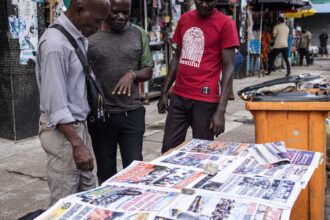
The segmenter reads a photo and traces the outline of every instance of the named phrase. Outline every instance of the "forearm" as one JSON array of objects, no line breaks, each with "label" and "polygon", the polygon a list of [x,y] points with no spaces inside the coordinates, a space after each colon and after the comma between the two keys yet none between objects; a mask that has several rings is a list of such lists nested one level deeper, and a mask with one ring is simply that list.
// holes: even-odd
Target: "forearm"
[{"label": "forearm", "polygon": [[235,52],[233,48],[228,48],[230,49],[225,49],[222,53],[223,58],[222,61],[223,66],[222,71],[222,77],[220,85],[221,87],[221,95],[217,108],[216,113],[220,115],[224,115],[225,114],[228,101],[228,98],[230,93],[230,89],[232,82],[232,78],[234,69],[233,65],[234,61],[234,54]]},{"label": "forearm", "polygon": [[57,126],[58,128],[62,133],[68,140],[71,144],[73,148],[73,149],[79,146],[80,146],[84,145],[82,141],[72,124],[73,123],[69,123],[67,124],[58,124]]},{"label": "forearm", "polygon": [[133,70],[134,74],[133,72],[135,78],[134,81],[137,82],[143,82],[151,79],[152,77],[153,71],[152,67],[147,67],[140,70],[134,71]]},{"label": "forearm", "polygon": [[[232,78],[231,76],[233,73],[233,68],[231,68],[226,74],[224,69],[223,72],[223,76],[221,82],[221,96],[217,106],[216,113],[219,115],[224,115],[226,111],[228,100],[228,99],[230,92],[230,86],[232,82]],[[229,76],[231,77],[228,77]]]}]

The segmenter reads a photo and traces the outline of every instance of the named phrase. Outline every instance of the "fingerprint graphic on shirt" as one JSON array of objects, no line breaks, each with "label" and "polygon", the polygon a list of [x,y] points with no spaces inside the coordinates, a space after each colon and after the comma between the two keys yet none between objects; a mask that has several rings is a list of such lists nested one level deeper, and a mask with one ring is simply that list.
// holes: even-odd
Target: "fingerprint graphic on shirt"
[{"label": "fingerprint graphic on shirt", "polygon": [[180,63],[183,64],[195,67],[199,67],[201,62],[201,61],[204,51],[205,40],[203,31],[199,28],[195,27],[190,27],[185,33],[183,38],[182,55],[181,53]]}]

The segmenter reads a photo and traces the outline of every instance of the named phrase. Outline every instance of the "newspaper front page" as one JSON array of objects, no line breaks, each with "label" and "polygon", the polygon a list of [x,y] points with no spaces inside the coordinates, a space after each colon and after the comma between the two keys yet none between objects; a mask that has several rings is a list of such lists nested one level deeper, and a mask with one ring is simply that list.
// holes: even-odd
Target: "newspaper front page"
[{"label": "newspaper front page", "polygon": [[262,220],[266,219],[269,220],[273,220],[288,219],[290,215],[290,209],[284,209],[262,205],[257,203],[245,200],[237,199],[204,193],[197,193],[193,195],[182,195],[175,201],[160,213],[159,215],[169,218],[178,219],[219,219],[228,220],[247,219]]},{"label": "newspaper front page", "polygon": [[138,161],[134,161],[131,165],[104,183],[103,184],[115,183],[119,183],[141,185],[146,185],[159,187],[181,189],[187,185],[194,181],[201,176],[206,176],[202,172],[186,169],[174,167],[157,165],[150,163],[142,162]]},{"label": "newspaper front page", "polygon": [[288,208],[292,207],[295,201],[298,196],[301,189],[300,184],[292,181],[286,180],[282,180],[274,179],[263,177],[251,177],[231,174],[229,175],[222,175],[207,176],[189,185],[188,187],[199,190],[213,191],[218,193],[221,195],[232,196],[237,198],[252,199],[253,201],[257,201],[263,204],[279,206],[279,207]]}]

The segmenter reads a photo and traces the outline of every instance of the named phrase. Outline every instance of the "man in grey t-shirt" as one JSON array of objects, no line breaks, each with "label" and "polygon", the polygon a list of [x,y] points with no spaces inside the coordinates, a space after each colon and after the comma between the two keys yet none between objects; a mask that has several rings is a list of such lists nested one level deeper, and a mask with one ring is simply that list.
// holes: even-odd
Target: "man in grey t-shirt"
[{"label": "man in grey t-shirt", "polygon": [[116,162],[117,144],[119,144],[124,169],[134,160],[142,160],[142,150],[143,136],[145,129],[145,109],[142,105],[142,101],[139,92],[139,83],[150,79],[152,75],[152,68],[153,64],[147,35],[142,29],[132,25],[129,21],[131,2],[130,0],[112,0],[108,18],[103,22],[101,30],[89,38],[90,44],[88,56],[94,73],[100,81],[105,97],[105,114],[106,118],[105,122],[101,121],[89,122],[89,131],[91,135],[97,163],[98,170],[97,174],[99,179],[100,184],[112,176],[117,173],[116,166]]}]

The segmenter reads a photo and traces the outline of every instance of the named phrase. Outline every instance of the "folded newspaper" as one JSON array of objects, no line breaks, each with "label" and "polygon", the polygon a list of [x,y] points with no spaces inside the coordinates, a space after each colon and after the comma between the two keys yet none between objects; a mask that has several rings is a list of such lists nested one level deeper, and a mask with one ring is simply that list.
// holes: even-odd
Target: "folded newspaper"
[{"label": "folded newspaper", "polygon": [[261,164],[284,164],[289,163],[291,162],[284,141],[279,141],[281,142],[275,142],[260,144],[254,144],[253,147],[249,148],[248,150],[251,155]]}]

